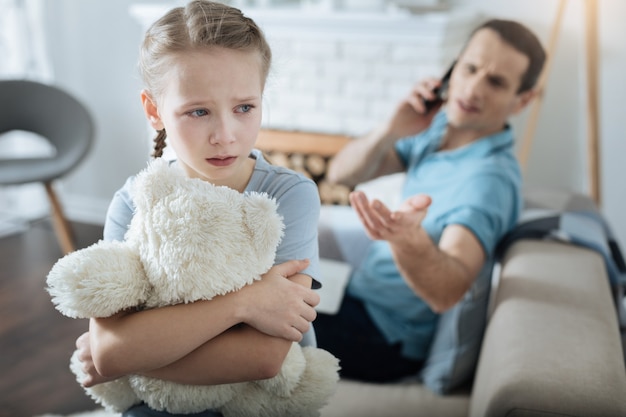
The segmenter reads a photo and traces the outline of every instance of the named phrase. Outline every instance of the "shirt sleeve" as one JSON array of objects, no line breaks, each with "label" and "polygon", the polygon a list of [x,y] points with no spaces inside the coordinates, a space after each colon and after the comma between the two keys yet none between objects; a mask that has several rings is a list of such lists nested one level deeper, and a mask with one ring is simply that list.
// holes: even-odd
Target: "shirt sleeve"
[{"label": "shirt sleeve", "polygon": [[416,166],[424,156],[430,152],[434,152],[437,148],[447,124],[447,118],[444,111],[439,111],[435,116],[429,127],[424,131],[415,135],[407,137],[396,142],[394,148],[398,157],[405,167]]},{"label": "shirt sleeve", "polygon": [[129,191],[132,178],[129,178],[121,189],[115,193],[109,206],[107,212],[104,226],[103,239],[109,241],[114,240],[123,241],[133,216],[134,210],[134,206]]},{"label": "shirt sleeve", "polygon": [[488,256],[491,256],[500,239],[516,224],[519,215],[520,195],[516,186],[501,176],[493,175],[481,175],[466,182],[458,189],[460,201],[464,203],[459,205],[446,214],[445,225],[458,224],[468,228],[477,238]]},{"label": "shirt sleeve", "polygon": [[313,288],[320,288],[319,250],[318,241],[318,230],[317,226],[319,219],[321,205],[318,190],[311,180],[297,182],[278,198],[278,212],[282,216],[285,227],[285,234],[277,250],[275,264],[297,259],[308,259],[311,264],[302,272],[312,277],[314,281]]},{"label": "shirt sleeve", "polygon": [[407,167],[409,163],[409,160],[414,141],[413,142],[413,138],[406,138],[397,142],[394,146],[395,151],[398,157],[404,166]]}]

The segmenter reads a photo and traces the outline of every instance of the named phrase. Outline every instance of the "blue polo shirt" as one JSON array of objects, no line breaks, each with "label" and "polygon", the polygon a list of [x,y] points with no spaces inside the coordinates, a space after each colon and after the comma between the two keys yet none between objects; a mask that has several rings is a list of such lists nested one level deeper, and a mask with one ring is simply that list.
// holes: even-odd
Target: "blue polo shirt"
[{"label": "blue polo shirt", "polygon": [[[454,224],[462,225],[471,230],[480,242],[488,257],[486,265],[490,265],[494,249],[501,237],[515,225],[522,207],[520,168],[513,152],[513,135],[509,126],[497,133],[450,151],[438,151],[447,123],[446,111],[441,111],[435,118],[429,129],[421,134],[403,139],[396,144],[396,152],[408,170],[403,190],[403,200],[413,195],[423,193],[432,197],[432,203],[422,225],[436,245],[445,227]],[[404,357],[420,360],[425,359],[435,330],[438,315],[408,287],[395,265],[389,245],[386,241],[374,241],[370,247],[364,262],[354,272],[348,288],[349,294],[361,300],[373,320],[390,343],[402,342]],[[489,274],[491,269],[485,266],[480,274]]]}]

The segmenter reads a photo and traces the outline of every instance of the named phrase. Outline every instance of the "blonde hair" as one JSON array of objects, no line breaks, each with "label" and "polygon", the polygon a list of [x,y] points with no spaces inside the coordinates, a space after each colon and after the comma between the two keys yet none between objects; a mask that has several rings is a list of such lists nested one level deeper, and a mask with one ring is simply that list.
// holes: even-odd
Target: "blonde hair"
[{"label": "blonde hair", "polygon": [[[272,54],[269,46],[262,31],[253,20],[245,16],[239,9],[217,2],[205,0],[192,0],[186,6],[173,8],[154,23],[147,31],[140,51],[139,70],[146,89],[153,99],[160,97],[164,86],[161,81],[171,64],[171,59],[177,54],[188,51],[200,50],[212,47],[219,47],[241,51],[258,52],[261,59],[261,78],[264,84],[270,70]],[[166,131],[161,129],[154,140],[154,157],[161,157],[165,145]]]}]

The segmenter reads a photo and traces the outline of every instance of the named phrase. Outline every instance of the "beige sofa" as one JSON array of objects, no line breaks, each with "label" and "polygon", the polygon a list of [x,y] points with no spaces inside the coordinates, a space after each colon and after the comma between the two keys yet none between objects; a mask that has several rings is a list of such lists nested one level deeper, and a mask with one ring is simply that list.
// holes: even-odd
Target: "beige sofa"
[{"label": "beige sofa", "polygon": [[[344,380],[340,382],[337,393],[322,412],[322,417],[366,417],[469,416],[476,417],[499,416],[626,416],[626,373],[617,316],[603,258],[599,253],[583,247],[555,241],[526,239],[515,242],[507,250],[503,259],[499,282],[492,290],[490,314],[474,379],[471,385],[448,395],[437,395],[417,381],[389,384],[373,384]],[[333,225],[333,207],[324,206],[320,224],[321,256],[340,260],[342,256]],[[529,204],[558,209],[575,198],[581,204],[592,204],[585,197],[556,192],[535,191],[526,193]],[[345,220],[340,229],[345,233]]]},{"label": "beige sofa", "polygon": [[[465,386],[445,395],[436,394],[416,379],[390,384],[375,384],[341,380],[335,396],[322,411],[322,417],[423,417],[558,416],[596,417],[605,416],[626,417],[626,371],[614,296],[608,281],[604,258],[597,252],[584,247],[552,240],[520,239],[511,244],[504,254],[495,285],[491,288],[487,326],[482,342],[475,375]],[[261,149],[278,157],[277,162],[308,172],[308,157],[316,171],[312,176],[318,182],[324,205],[320,222],[320,255],[325,258],[344,259],[339,234],[363,232],[347,230],[345,219],[335,219],[337,211],[345,211],[346,207],[330,205],[345,202],[345,190],[324,189],[322,158],[326,161],[346,142],[346,138],[288,132],[266,132],[260,141]],[[525,191],[526,208],[535,210],[594,209],[594,204],[586,197],[564,191],[539,189]],[[393,198],[394,186],[383,182],[365,190],[383,199]],[[353,253],[356,245],[350,244]]]}]

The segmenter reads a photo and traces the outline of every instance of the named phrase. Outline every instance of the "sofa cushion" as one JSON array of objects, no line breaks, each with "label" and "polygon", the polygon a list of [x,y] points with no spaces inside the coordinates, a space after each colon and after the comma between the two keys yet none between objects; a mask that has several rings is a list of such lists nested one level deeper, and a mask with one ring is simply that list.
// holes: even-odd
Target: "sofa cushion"
[{"label": "sofa cushion", "polygon": [[454,394],[443,397],[433,393],[424,386],[414,381],[391,384],[358,382],[344,379],[339,382],[336,393],[321,411],[321,417],[459,417],[467,417],[470,399],[468,391],[456,392]]},{"label": "sofa cushion", "polygon": [[439,319],[432,345],[424,365],[419,375],[423,383],[434,392],[440,394],[447,394],[459,387],[470,382],[474,374],[479,355],[486,322],[486,314],[490,284],[490,278],[491,262],[485,266],[479,278],[456,306],[442,314]]}]

